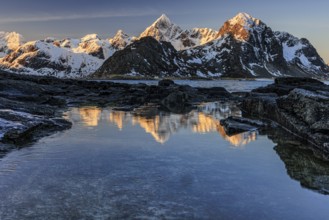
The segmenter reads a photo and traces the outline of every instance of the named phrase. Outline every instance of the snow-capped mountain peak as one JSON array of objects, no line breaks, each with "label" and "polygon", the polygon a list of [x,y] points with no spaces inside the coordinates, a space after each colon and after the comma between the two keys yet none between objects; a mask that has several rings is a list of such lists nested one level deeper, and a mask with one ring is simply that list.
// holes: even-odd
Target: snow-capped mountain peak
[{"label": "snow-capped mountain peak", "polygon": [[173,24],[167,16],[163,14],[150,26],[139,36],[139,39],[148,36],[152,37],[159,41],[165,41],[169,42],[177,38],[182,31],[183,31],[180,27],[175,24]]},{"label": "snow-capped mountain peak", "polygon": [[[135,76],[146,74],[162,76],[186,76],[209,77],[262,77],[295,76],[329,77],[329,69],[310,42],[304,38],[300,39],[283,32],[274,32],[264,23],[246,13],[240,13],[226,21],[218,32],[208,28],[197,28],[184,30],[170,20],[166,15],[162,15],[138,37],[132,37],[119,30],[112,39],[100,39],[97,34],[90,34],[80,38],[69,38],[61,40],[52,38],[22,44],[22,36],[16,33],[8,33],[0,32],[0,58],[0,69],[4,69],[19,73],[30,74],[51,75],[61,77],[79,77],[86,76],[95,71],[104,63],[101,75],[106,77],[111,71],[115,74],[131,74]],[[103,62],[109,58],[110,61]]]},{"label": "snow-capped mountain peak", "polygon": [[14,32],[0,32],[0,57],[2,57],[6,55],[9,51],[11,51],[15,50],[24,43],[24,39],[22,35],[18,33]]},{"label": "snow-capped mountain peak", "polygon": [[82,38],[81,37],[81,42],[84,42],[94,40],[99,40],[100,39],[98,35],[94,33],[95,34],[89,34],[85,36]]},{"label": "snow-capped mountain peak", "polygon": [[152,26],[160,28],[170,28],[172,24],[171,20],[169,18],[166,14],[162,14],[152,25]]},{"label": "snow-capped mountain peak", "polygon": [[110,44],[115,48],[120,50],[124,48],[132,42],[133,38],[131,37],[122,30],[118,30],[118,31],[113,38],[109,39]]},{"label": "snow-capped mountain peak", "polygon": [[254,30],[259,32],[263,31],[266,27],[266,26],[261,20],[257,19],[246,13],[238,13],[236,16],[226,21],[219,31],[218,36],[218,38],[223,36],[227,34],[234,36],[234,38],[238,40],[247,41]]},{"label": "snow-capped mountain peak", "polygon": [[246,28],[252,28],[252,27],[260,24],[260,20],[256,18],[255,18],[250,15],[246,13],[238,13],[236,16],[229,20],[229,22],[232,26],[236,25],[240,25]]},{"label": "snow-capped mountain peak", "polygon": [[138,39],[149,36],[154,38],[159,41],[164,41],[169,42],[173,45],[176,50],[182,50],[201,45],[213,40],[217,38],[217,31],[207,28],[196,28],[189,30],[184,30],[180,27],[172,22],[167,15],[163,14],[150,26],[140,35]]}]

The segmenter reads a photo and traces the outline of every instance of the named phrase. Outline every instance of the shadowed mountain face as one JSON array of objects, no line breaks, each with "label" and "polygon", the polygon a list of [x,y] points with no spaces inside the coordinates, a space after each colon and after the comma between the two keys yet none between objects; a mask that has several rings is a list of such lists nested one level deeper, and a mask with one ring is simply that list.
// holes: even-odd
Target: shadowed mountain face
[{"label": "shadowed mountain face", "polygon": [[105,78],[109,76],[119,75],[134,76],[147,76],[151,77],[160,76],[158,77],[172,76],[176,75],[180,67],[179,63],[183,61],[179,58],[178,53],[175,49],[170,43],[166,42],[159,42],[151,37],[145,37],[140,40],[128,46],[124,49],[115,53],[111,58],[106,61],[102,66],[93,76],[96,78]]}]

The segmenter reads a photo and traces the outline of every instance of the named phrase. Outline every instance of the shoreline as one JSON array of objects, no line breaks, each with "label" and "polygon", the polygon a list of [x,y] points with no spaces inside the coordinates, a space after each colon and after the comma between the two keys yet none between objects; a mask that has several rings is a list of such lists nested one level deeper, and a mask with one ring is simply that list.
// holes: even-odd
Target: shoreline
[{"label": "shoreline", "polygon": [[[329,128],[329,120],[326,119],[329,112],[329,91],[329,86],[319,81],[308,78],[277,78],[274,83],[254,90],[250,92],[236,92],[230,93],[223,87],[201,88],[175,84],[171,79],[159,80],[157,85],[135,84],[126,84],[121,82],[85,80],[61,79],[49,77],[18,75],[4,72],[0,72],[0,135],[2,146],[10,146],[0,148],[0,153],[20,145],[35,141],[42,137],[47,136],[55,132],[71,128],[71,123],[62,118],[64,111],[69,107],[80,107],[89,105],[103,107],[108,106],[127,111],[132,111],[136,108],[150,104],[156,105],[167,111],[180,114],[190,112],[197,103],[218,101],[223,100],[235,102],[240,105],[243,112],[243,117],[250,117],[259,120],[270,120],[309,142],[318,151],[322,151],[324,158],[329,158],[329,136],[327,132]],[[247,120],[242,121],[246,124],[255,123]],[[314,114],[324,118],[312,118]],[[303,109],[307,105],[307,116]],[[233,125],[240,125],[233,121]],[[20,122],[19,127],[16,122]]]}]

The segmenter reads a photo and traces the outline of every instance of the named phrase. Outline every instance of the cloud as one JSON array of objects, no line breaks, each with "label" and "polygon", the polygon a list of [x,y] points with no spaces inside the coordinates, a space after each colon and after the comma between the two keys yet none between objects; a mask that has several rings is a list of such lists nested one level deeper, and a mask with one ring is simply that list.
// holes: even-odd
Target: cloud
[{"label": "cloud", "polygon": [[7,17],[1,18],[0,16],[0,23],[10,23],[31,22],[36,22],[57,21],[72,20],[87,19],[108,18],[129,17],[135,17],[152,15],[156,15],[161,14],[157,11],[152,9],[144,11],[140,12],[141,11],[131,12],[124,11],[110,12],[97,13],[89,14],[82,14],[60,15],[41,15],[37,16],[15,17]]}]

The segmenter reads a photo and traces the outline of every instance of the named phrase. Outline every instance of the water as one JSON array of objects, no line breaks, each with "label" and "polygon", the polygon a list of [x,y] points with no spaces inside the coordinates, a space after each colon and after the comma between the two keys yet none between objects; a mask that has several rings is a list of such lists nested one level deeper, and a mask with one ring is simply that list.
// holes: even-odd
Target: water
[{"label": "water", "polygon": [[[256,132],[250,132],[228,137],[218,120],[232,115],[237,116],[242,115],[238,108],[230,103],[209,103],[200,106],[194,111],[187,114],[171,114],[149,107],[130,112],[115,111],[95,107],[73,108],[65,116],[74,122],[73,129],[44,138],[32,146],[8,154],[0,160],[0,219],[162,219],[327,219],[329,214],[329,198],[325,193],[329,186],[329,164],[316,158],[306,150],[298,150],[296,146],[283,144],[271,134],[271,138],[279,144],[276,144],[265,135],[261,135]],[[288,135],[281,140],[290,140]]]},{"label": "water", "polygon": [[[189,85],[193,87],[202,87],[206,88],[215,87],[222,87],[226,88],[229,92],[235,92],[242,91],[244,92],[271,84],[275,81],[271,79],[259,79],[257,80],[174,80],[176,84],[183,85]],[[148,85],[158,85],[158,80],[112,80],[110,81],[121,83],[135,84],[140,83],[144,83]]]}]

